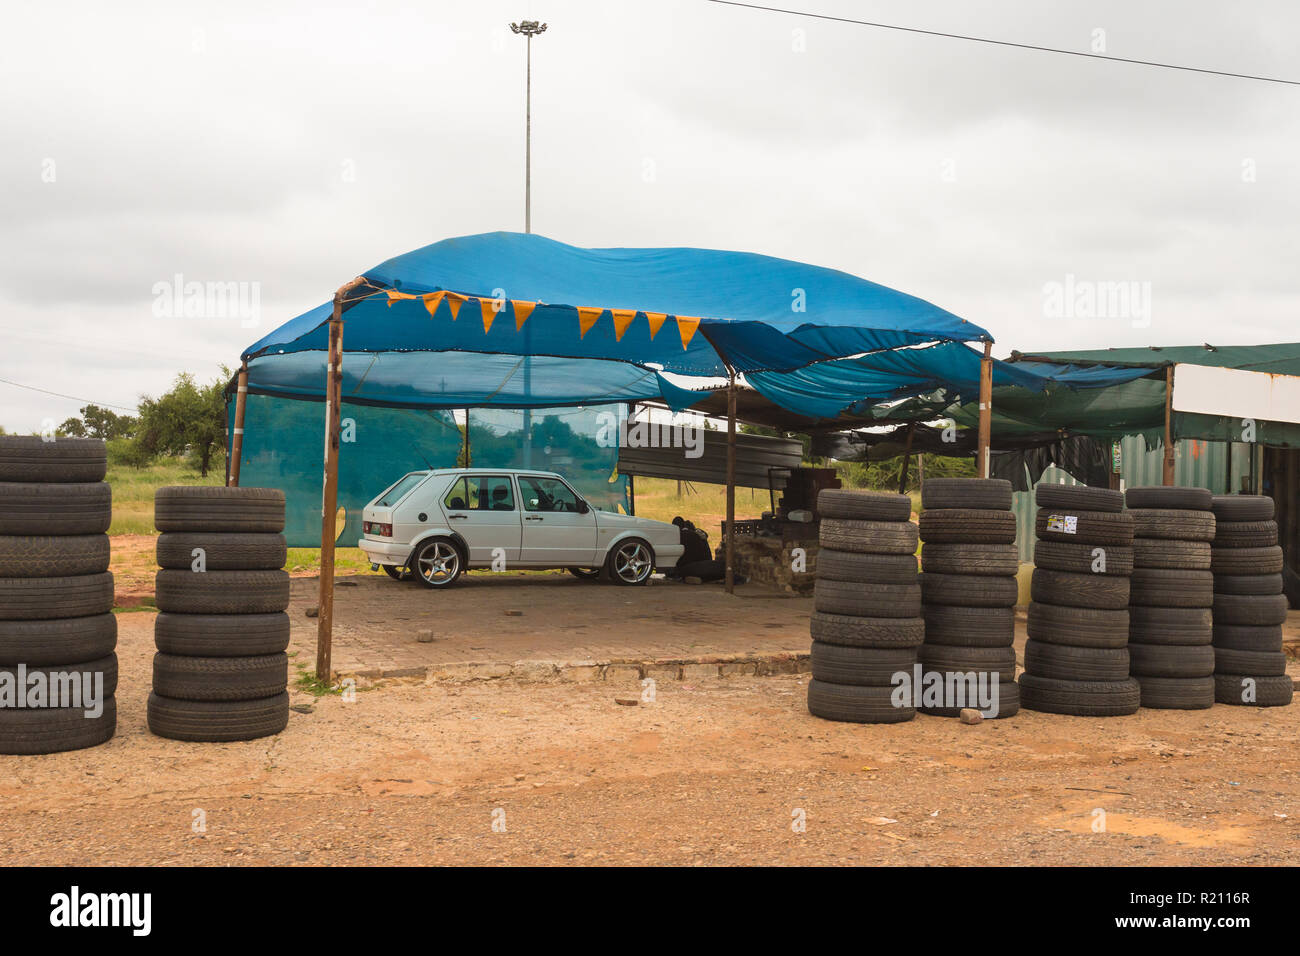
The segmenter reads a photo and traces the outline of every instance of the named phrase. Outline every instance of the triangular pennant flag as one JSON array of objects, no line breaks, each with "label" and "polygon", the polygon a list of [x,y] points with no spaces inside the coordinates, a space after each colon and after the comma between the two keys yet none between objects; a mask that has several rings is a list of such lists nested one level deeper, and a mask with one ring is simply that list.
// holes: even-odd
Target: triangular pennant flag
[{"label": "triangular pennant flag", "polygon": [[480,307],[482,315],[485,333],[489,332],[494,319],[498,313],[498,304],[496,299],[480,299]]},{"label": "triangular pennant flag", "polygon": [[580,331],[580,338],[586,337],[584,336],[594,325],[601,315],[605,310],[600,307],[578,307]]},{"label": "triangular pennant flag", "polygon": [[424,295],[422,298],[427,311],[432,318],[435,314],[446,293],[444,292],[436,292]]},{"label": "triangular pennant flag", "polygon": [[636,310],[629,310],[611,309],[615,331],[616,341],[620,341],[624,333],[634,319],[636,314]]},{"label": "triangular pennant flag", "polygon": [[537,302],[532,302],[517,300],[512,300],[511,303],[513,307],[515,316],[516,330],[521,330],[527,320],[536,306]]},{"label": "triangular pennant flag", "polygon": [[403,300],[408,300],[416,298],[415,295],[404,293],[391,289],[385,291],[388,299],[388,305],[390,308],[394,301]]},{"label": "triangular pennant flag", "polygon": [[697,317],[686,317],[678,316],[676,319],[680,334],[683,348],[685,351],[698,328],[701,320]]},{"label": "triangular pennant flag", "polygon": [[652,341],[666,319],[667,315],[663,313],[656,313],[646,312],[650,330],[650,337]]},{"label": "triangular pennant flag", "polygon": [[457,319],[459,310],[462,304],[467,301],[467,297],[462,295],[449,292],[445,294],[450,309],[453,322]]}]

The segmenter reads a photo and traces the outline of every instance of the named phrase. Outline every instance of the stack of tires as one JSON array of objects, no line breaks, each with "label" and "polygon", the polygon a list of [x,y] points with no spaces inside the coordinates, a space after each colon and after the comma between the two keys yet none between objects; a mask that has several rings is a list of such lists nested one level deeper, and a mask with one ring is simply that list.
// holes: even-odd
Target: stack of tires
[{"label": "stack of tires", "polygon": [[166,487],[155,492],[155,523],[158,529],[156,595],[159,612],[155,626],[156,655],[153,666],[153,690],[147,703],[148,726],[154,734],[174,739],[211,742],[254,739],[283,731],[288,721],[287,667],[289,578],[285,571],[284,494],[272,488]]},{"label": "stack of tires", "polygon": [[[918,655],[927,685],[937,680],[927,675],[937,672],[943,687],[965,686],[955,675],[975,673],[991,693],[993,680],[998,684],[996,714],[991,711],[984,716],[1009,717],[1019,712],[1020,698],[1015,676],[1014,638],[1019,566],[1011,483],[1003,479],[937,478],[923,481],[919,532],[923,543],[921,580],[925,641]],[[979,708],[974,701],[945,700],[942,704],[922,706],[922,713],[941,716],[958,716],[962,708]]]},{"label": "stack of tires", "polygon": [[911,523],[911,499],[904,495],[825,489],[819,493],[818,508],[821,517],[812,620],[811,679],[808,688],[808,708],[813,715],[829,720],[865,723],[892,723],[910,720],[916,715],[910,699],[897,707],[893,698],[894,675],[905,671],[910,682],[924,635],[917,567],[917,526]]},{"label": "stack of tires", "polygon": [[117,669],[113,577],[108,570],[110,558],[111,488],[104,480],[107,464],[104,442],[89,439],[0,436],[0,668],[8,691],[0,695],[0,754],[38,754],[80,749],[105,742],[115,734]]},{"label": "stack of tires", "polygon": [[1215,496],[1212,505],[1218,524],[1212,552],[1214,685],[1215,701],[1231,705],[1278,706],[1292,702],[1293,682],[1286,674],[1286,661],[1282,649],[1282,627],[1287,615],[1287,601],[1282,592],[1283,555],[1278,540],[1273,500],[1265,496]]},{"label": "stack of tires", "polygon": [[1211,571],[1211,543],[1215,537],[1215,519],[1211,509],[1212,495],[1207,489],[1156,486],[1129,488],[1125,498],[1134,522],[1134,556],[1130,595],[1129,671],[1141,685],[1141,707],[1164,709],[1206,709],[1214,704],[1214,652],[1211,645],[1212,633],[1213,575]]},{"label": "stack of tires", "polygon": [[1124,512],[1121,492],[1083,486],[1040,484],[1035,491],[1037,505],[1035,561],[1028,614],[1024,669],[1020,679],[1020,701],[1025,708],[1044,712],[1083,716],[1115,716],[1133,714],[1139,709],[1140,690],[1137,681],[1129,676],[1129,579],[1133,565],[1133,518]]}]

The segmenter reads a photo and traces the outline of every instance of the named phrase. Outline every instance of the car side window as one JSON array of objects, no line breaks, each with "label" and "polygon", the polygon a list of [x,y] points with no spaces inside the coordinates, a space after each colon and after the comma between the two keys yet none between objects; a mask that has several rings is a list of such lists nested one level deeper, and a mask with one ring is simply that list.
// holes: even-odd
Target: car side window
[{"label": "car side window", "polygon": [[455,480],[444,501],[449,510],[488,511],[511,511],[515,509],[513,488],[509,476],[491,476],[469,475]]},{"label": "car side window", "polygon": [[521,476],[519,480],[524,509],[533,512],[579,512],[576,495],[562,482],[551,478]]},{"label": "car side window", "polygon": [[444,505],[451,510],[465,510],[468,506],[469,497],[467,479],[463,477],[453,482],[444,500]]}]

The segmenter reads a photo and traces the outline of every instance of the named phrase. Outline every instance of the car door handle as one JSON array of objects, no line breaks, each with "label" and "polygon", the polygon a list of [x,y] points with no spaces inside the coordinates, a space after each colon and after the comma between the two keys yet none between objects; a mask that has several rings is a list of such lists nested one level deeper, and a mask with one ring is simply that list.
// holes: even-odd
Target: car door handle
[{"label": "car door handle", "polygon": [[541,521],[544,519],[540,516],[526,516],[525,520],[532,521]]},{"label": "car door handle", "polygon": [[449,519],[465,519],[469,516],[465,514],[452,514],[448,515]]}]

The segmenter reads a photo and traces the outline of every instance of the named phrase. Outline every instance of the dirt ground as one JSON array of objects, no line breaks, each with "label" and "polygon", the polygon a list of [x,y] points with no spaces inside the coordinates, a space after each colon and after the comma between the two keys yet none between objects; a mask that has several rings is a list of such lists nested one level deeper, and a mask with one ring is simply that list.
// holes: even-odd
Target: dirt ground
[{"label": "dirt ground", "polygon": [[655,701],[620,707],[614,697],[635,693],[636,685],[382,682],[347,699],[295,691],[289,728],[274,738],[224,745],[189,744],[152,737],[145,726],[153,614],[121,614],[118,736],[100,748],[38,757],[2,757],[0,865],[27,864],[707,864],[1294,864],[1300,861],[1296,822],[1300,809],[1300,707],[1261,709],[1221,706],[1202,712],[1141,711],[1133,717],[1090,720],[1031,713],[975,726],[928,716],[894,727],[835,724],[810,717],[805,705],[806,676],[750,677],[659,683]]}]

